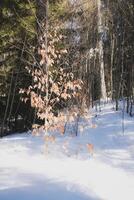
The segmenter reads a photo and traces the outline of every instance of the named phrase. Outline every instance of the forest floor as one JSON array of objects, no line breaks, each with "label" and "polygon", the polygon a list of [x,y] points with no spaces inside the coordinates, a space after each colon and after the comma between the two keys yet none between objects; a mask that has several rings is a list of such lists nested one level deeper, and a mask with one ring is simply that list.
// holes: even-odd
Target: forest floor
[{"label": "forest floor", "polygon": [[[36,137],[28,133],[20,134],[16,134],[0,139],[0,200],[134,200],[134,119],[125,114],[124,125],[124,134],[122,131],[122,111],[115,112],[112,104],[108,104],[101,108],[102,112],[90,111],[84,118],[80,118],[78,136],[70,135],[66,133],[64,136],[57,136],[55,143],[50,143],[48,147],[48,153],[44,155],[44,143],[41,134],[41,136]],[[89,154],[86,144],[91,142],[94,146],[94,151],[93,156]]]}]

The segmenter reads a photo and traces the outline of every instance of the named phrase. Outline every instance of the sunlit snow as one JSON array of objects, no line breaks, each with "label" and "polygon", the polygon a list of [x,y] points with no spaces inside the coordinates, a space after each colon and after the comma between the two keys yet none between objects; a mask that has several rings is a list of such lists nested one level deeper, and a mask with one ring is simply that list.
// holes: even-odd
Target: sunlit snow
[{"label": "sunlit snow", "polygon": [[[49,144],[48,155],[44,154],[44,144],[42,136],[35,137],[28,133],[13,135],[0,139],[0,200],[79,200],[134,200],[134,118],[125,115],[125,134],[122,133],[122,125],[121,112],[115,112],[111,103],[102,107],[101,112],[97,111],[89,112],[85,118],[80,120],[79,125],[79,133],[78,137],[69,136],[69,134],[62,136],[57,136],[55,144]],[[94,156],[90,155],[86,147],[86,143],[92,143],[94,146]],[[97,126],[93,126],[94,123]]]}]

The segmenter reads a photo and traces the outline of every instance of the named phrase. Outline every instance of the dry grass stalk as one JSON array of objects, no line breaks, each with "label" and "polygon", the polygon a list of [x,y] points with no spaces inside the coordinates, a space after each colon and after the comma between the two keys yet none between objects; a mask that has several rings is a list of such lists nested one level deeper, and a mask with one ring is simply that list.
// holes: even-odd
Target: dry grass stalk
[{"label": "dry grass stalk", "polygon": [[92,124],[91,128],[92,127],[93,128],[97,128],[97,125],[96,124]]},{"label": "dry grass stalk", "polygon": [[93,155],[94,151],[94,145],[90,143],[89,143],[85,146],[87,146],[88,151],[91,156]]},{"label": "dry grass stalk", "polygon": [[55,136],[44,136],[44,141],[46,142],[50,142],[54,143],[56,139]]}]

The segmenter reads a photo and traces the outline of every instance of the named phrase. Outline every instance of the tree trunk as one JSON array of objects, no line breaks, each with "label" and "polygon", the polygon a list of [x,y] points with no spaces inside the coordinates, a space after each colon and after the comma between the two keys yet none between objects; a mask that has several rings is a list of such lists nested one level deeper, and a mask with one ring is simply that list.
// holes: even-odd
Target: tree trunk
[{"label": "tree trunk", "polygon": [[101,98],[102,100],[106,100],[107,96],[106,91],[105,76],[104,63],[104,59],[103,55],[104,57],[103,53],[104,55],[103,44],[103,35],[104,31],[103,28],[102,13],[102,4],[101,0],[97,0],[98,12],[98,28],[99,40],[98,44],[99,50],[99,57],[100,73],[100,80],[101,88],[100,86],[101,90]]},{"label": "tree trunk", "polygon": [[111,99],[113,99],[113,69],[114,57],[114,53],[115,41],[114,34],[113,37],[111,39],[111,73],[110,74],[111,78],[110,76],[111,82]]},{"label": "tree trunk", "polygon": [[36,16],[37,32],[37,53],[36,58],[38,63],[36,64],[45,69],[46,65],[46,60],[44,56],[46,48],[47,36],[47,5],[48,1],[46,0],[36,0]]},{"label": "tree trunk", "polygon": [[37,10],[36,8],[37,22],[37,60],[38,64],[42,70],[44,74],[45,76],[46,74],[46,99],[45,120],[45,126],[46,136],[48,133],[48,111],[49,91],[48,93],[49,88],[48,84],[49,78],[49,68],[47,55],[48,53],[48,0],[36,0]]}]

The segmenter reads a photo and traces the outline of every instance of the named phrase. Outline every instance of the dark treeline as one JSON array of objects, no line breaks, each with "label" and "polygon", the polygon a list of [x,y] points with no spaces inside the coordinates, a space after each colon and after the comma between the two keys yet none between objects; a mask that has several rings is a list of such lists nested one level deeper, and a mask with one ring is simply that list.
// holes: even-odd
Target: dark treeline
[{"label": "dark treeline", "polygon": [[134,7],[133,0],[80,0],[76,1],[66,0],[10,0],[0,1],[0,135],[2,136],[8,133],[15,132],[19,132],[33,128],[33,124],[38,126],[38,124],[43,125],[45,129],[48,129],[47,124],[51,125],[59,114],[64,108],[69,108],[75,105],[81,110],[84,106],[94,106],[94,102],[102,100],[107,101],[108,99],[115,100],[116,104],[116,110],[119,109],[118,101],[123,98],[126,103],[126,112],[133,116],[134,112],[133,108],[134,102],[134,55],[133,51],[134,47],[134,26],[133,22],[134,14]]}]

